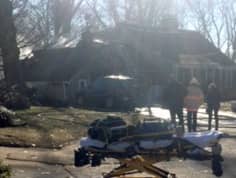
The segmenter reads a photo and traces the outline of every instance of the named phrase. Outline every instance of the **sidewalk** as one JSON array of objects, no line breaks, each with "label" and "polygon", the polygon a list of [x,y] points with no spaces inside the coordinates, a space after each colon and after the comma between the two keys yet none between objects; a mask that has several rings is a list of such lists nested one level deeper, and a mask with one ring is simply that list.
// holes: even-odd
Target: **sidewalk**
[{"label": "sidewalk", "polygon": [[73,167],[73,151],[76,146],[77,145],[73,144],[65,147],[61,150],[57,150],[30,148],[16,148],[0,147],[0,158],[3,159],[5,164],[9,164],[13,170],[13,174],[12,178],[54,178],[52,177],[59,178],[73,178],[72,174],[67,170],[67,167]]}]

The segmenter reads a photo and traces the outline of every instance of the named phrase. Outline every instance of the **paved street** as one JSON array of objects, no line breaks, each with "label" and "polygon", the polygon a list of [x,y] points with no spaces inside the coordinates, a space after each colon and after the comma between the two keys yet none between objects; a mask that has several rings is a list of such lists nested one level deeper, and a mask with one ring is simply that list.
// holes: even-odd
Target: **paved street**
[{"label": "paved street", "polygon": [[[100,178],[103,173],[108,172],[114,167],[118,166],[117,161],[113,160],[107,160],[102,166],[94,168],[87,166],[80,168],[75,168],[73,165],[73,150],[78,143],[74,142],[60,150],[41,149],[25,148],[16,148],[0,147],[0,158],[4,160],[5,163],[9,164],[12,168],[13,174],[12,178],[85,178]],[[236,130],[235,126],[236,120],[236,116],[234,113],[226,112],[220,112],[221,121],[220,122],[221,126],[220,131],[222,131],[227,135],[221,141],[223,148],[223,156],[225,160],[223,163],[224,173],[223,178],[232,178],[236,177],[236,171],[235,167],[236,159]],[[211,165],[209,161],[195,161],[174,159],[168,162],[164,162],[157,164],[159,166],[177,174],[177,177],[182,178],[211,178],[215,177],[211,173]],[[200,116],[199,123],[202,130],[206,130],[207,117],[203,110],[201,110],[199,116]],[[168,114],[168,111],[155,108],[153,110],[154,114],[162,115],[163,117]],[[144,110],[142,114],[146,114]]]}]

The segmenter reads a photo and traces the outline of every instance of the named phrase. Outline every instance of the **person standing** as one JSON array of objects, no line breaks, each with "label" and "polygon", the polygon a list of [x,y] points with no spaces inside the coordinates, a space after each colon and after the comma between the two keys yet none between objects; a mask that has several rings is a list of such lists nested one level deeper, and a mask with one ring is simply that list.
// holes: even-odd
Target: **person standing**
[{"label": "person standing", "polygon": [[188,130],[190,132],[196,132],[197,126],[197,112],[200,106],[203,102],[204,100],[204,96],[202,91],[200,87],[200,85],[197,79],[196,78],[192,78],[187,89],[187,94],[184,101],[185,102],[185,106],[187,110],[187,114]]},{"label": "person standing", "polygon": [[213,112],[214,112],[215,126],[215,130],[218,130],[219,120],[218,116],[218,112],[220,107],[220,102],[221,98],[220,93],[217,87],[216,88],[216,84],[212,82],[212,83],[209,84],[206,99],[207,105],[208,121],[208,130],[211,130],[211,124]]},{"label": "person standing", "polygon": [[184,98],[186,94],[186,90],[184,86],[179,82],[172,77],[170,77],[167,86],[163,92],[164,92],[163,96],[163,100],[165,103],[165,104],[169,110],[170,111],[171,121],[174,125],[176,128],[176,115],[178,116],[179,122],[179,124],[182,128],[184,132],[184,125],[183,114]]}]

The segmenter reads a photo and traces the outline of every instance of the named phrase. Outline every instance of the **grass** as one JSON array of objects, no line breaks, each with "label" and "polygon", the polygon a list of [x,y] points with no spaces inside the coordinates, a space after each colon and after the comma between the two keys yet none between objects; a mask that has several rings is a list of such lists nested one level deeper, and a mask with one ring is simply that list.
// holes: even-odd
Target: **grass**
[{"label": "grass", "polygon": [[[5,146],[35,147],[52,148],[59,148],[64,146],[72,141],[77,140],[81,137],[86,135],[87,128],[90,123],[94,120],[100,118],[105,118],[111,112],[102,112],[90,110],[73,108],[63,108],[41,107],[32,107],[26,110],[18,111],[16,113],[17,118],[22,118],[20,119],[28,124],[26,126],[5,128],[0,128],[0,145]],[[140,120],[142,116],[136,113],[122,113],[116,112],[115,114],[122,117],[129,123],[135,123]],[[222,103],[221,109],[226,111],[230,110],[230,103]]]},{"label": "grass", "polygon": [[[0,145],[7,146],[37,147],[52,148],[60,148],[74,140],[78,140],[82,136],[86,135],[86,131],[89,124],[94,120],[99,118],[103,118],[112,113],[104,112],[99,112],[90,110],[71,108],[63,108],[41,107],[32,107],[29,109],[16,112],[17,117],[28,124],[25,126],[20,127],[0,128]],[[133,113],[114,113],[124,118],[125,118],[128,123],[132,123],[137,121],[139,116]]]}]

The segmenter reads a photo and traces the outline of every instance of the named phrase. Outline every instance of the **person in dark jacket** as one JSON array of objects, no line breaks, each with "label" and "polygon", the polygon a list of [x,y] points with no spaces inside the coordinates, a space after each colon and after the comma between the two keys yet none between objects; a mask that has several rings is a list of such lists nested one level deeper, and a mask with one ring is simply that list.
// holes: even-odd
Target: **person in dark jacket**
[{"label": "person in dark jacket", "polygon": [[176,115],[177,115],[179,120],[179,124],[183,129],[184,132],[184,125],[183,114],[184,98],[186,94],[186,90],[184,86],[179,82],[172,77],[171,77],[168,82],[167,86],[164,91],[163,98],[164,101],[166,105],[170,112],[171,120],[171,121],[174,125],[176,128]]},{"label": "person in dark jacket", "polygon": [[211,130],[211,124],[213,112],[214,112],[215,126],[215,130],[218,130],[219,120],[218,116],[218,112],[220,107],[220,99],[221,101],[220,93],[218,89],[215,84],[216,83],[210,83],[208,87],[208,89],[206,99],[207,104],[208,120],[208,130]]}]

